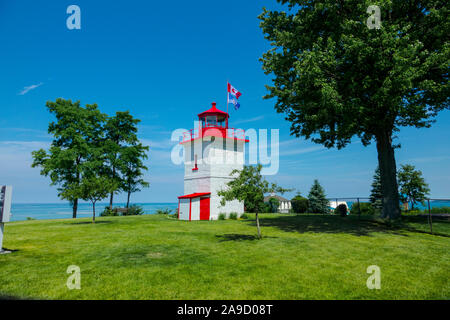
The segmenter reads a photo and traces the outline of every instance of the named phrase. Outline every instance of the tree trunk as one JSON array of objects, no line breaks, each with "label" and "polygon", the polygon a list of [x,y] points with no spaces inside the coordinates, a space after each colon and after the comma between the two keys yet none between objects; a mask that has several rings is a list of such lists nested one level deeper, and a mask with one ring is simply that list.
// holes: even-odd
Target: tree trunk
[{"label": "tree trunk", "polygon": [[111,192],[110,194],[110,198],[109,209],[112,210],[113,204],[113,202],[114,192]]},{"label": "tree trunk", "polygon": [[[113,190],[110,194],[110,198],[109,209],[112,210],[113,204],[114,192]],[[115,170],[114,166],[113,169],[113,174],[112,178],[113,178],[112,180],[114,181],[116,173]]]},{"label": "tree trunk", "polygon": [[383,204],[381,216],[383,218],[396,219],[400,217],[399,199],[395,158],[394,151],[392,144],[391,132],[384,132],[376,137],[377,145],[379,167],[380,169],[381,182],[382,196],[383,196],[382,203]]},{"label": "tree trunk", "polygon": [[93,223],[95,223],[95,202],[92,203],[93,207]]},{"label": "tree trunk", "polygon": [[257,229],[258,235],[258,239],[261,239],[262,238],[261,233],[259,221],[259,215],[260,214],[256,213],[256,219]]},{"label": "tree trunk", "polygon": [[73,219],[75,219],[77,215],[78,199],[78,198],[74,200],[73,203]]},{"label": "tree trunk", "polygon": [[128,209],[129,207],[130,197],[131,193],[132,192],[128,191],[127,202],[126,208]]}]

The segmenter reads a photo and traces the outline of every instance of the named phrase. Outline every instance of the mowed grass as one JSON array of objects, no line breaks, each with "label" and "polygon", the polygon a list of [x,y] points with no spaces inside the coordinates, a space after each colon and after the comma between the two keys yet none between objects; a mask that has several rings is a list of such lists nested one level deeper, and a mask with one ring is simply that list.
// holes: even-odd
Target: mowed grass
[{"label": "mowed grass", "polygon": [[[94,225],[88,219],[11,222],[5,226],[4,247],[15,252],[0,256],[0,296],[4,298],[49,299],[448,299],[450,295],[449,273],[450,269],[450,227],[448,222],[435,222],[433,226],[442,235],[433,235],[423,232],[428,228],[425,220],[398,227],[388,227],[379,222],[364,218],[304,215],[261,215],[263,240],[255,240],[255,220],[195,221],[187,222],[156,215],[99,218]],[[69,275],[65,272],[70,264],[81,268],[81,290],[69,290],[65,284]],[[369,290],[365,284],[369,275],[365,271],[372,264],[381,268],[381,290]]]}]

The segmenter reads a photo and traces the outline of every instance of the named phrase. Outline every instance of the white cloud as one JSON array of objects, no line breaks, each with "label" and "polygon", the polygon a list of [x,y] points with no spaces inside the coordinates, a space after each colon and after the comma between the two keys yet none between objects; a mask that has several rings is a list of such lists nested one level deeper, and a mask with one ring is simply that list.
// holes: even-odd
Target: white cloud
[{"label": "white cloud", "polygon": [[234,125],[239,124],[247,123],[256,121],[261,120],[264,118],[264,115],[261,115],[259,116],[247,119],[238,120],[233,122]]},{"label": "white cloud", "polygon": [[35,89],[43,85],[43,83],[42,82],[38,84],[34,84],[29,86],[24,87],[22,91],[18,94],[20,95],[24,95],[30,91]]}]

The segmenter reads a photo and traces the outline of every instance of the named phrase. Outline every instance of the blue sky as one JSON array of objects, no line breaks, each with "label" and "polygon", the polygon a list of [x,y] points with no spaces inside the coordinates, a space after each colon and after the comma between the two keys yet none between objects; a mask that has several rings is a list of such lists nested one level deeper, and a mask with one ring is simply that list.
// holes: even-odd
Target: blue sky
[{"label": "blue sky", "polygon": [[[376,146],[364,147],[357,141],[343,150],[329,149],[289,135],[289,123],[273,110],[274,100],[262,100],[271,79],[263,73],[259,59],[269,47],[261,32],[257,18],[263,7],[276,8],[275,0],[253,1],[97,1],[8,1],[0,0],[0,109],[0,184],[14,185],[14,202],[59,202],[55,187],[50,187],[48,178],[39,176],[39,170],[31,168],[31,151],[49,146],[52,137],[47,134],[48,124],[52,119],[45,107],[46,101],[61,97],[74,100],[81,100],[81,104],[97,103],[103,112],[111,114],[119,110],[129,110],[136,117],[142,120],[138,135],[150,148],[147,178],[151,184],[150,188],[132,196],[133,202],[175,202],[177,196],[183,194],[183,168],[170,163],[170,152],[174,144],[170,139],[171,132],[178,128],[191,129],[197,114],[209,108],[212,101],[216,101],[220,109],[225,109],[227,79],[242,92],[240,110],[230,110],[230,125],[235,127],[280,130],[280,169],[278,174],[267,178],[287,188],[293,188],[307,194],[314,178],[319,179],[329,197],[368,196],[373,172],[377,164]],[[436,125],[429,129],[403,128],[398,135],[402,148],[396,151],[397,164],[410,163],[422,170],[434,197],[450,197],[450,112],[446,111],[438,116]],[[66,7],[76,3],[81,9],[81,30],[68,30],[66,26]],[[126,199],[121,194],[119,201]]]}]

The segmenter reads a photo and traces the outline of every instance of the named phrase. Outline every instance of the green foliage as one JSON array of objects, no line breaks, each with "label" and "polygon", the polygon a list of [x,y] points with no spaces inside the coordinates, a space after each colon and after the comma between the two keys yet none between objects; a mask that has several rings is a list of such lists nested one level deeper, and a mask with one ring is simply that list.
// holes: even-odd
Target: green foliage
[{"label": "green foliage", "polygon": [[26,217],[26,220],[30,221],[33,220],[37,220],[34,218],[30,217]]},{"label": "green foliage", "polygon": [[172,210],[168,208],[164,208],[166,209],[157,209],[155,213],[155,214],[162,215],[168,215],[172,214]]},{"label": "green foliage", "polygon": [[289,190],[280,187],[273,183],[269,185],[269,183],[261,176],[262,165],[259,164],[255,166],[244,166],[243,170],[233,170],[229,175],[235,178],[229,182],[228,182],[225,190],[221,190],[217,193],[221,198],[221,205],[224,206],[227,201],[238,200],[243,201],[245,207],[248,212],[254,212],[256,215],[256,222],[258,234],[258,238],[261,238],[261,231],[260,231],[258,214],[265,208],[264,199],[264,194],[271,193],[283,193]]},{"label": "green foliage", "polygon": [[148,169],[143,165],[143,159],[147,158],[146,152],[148,148],[139,143],[136,134],[139,120],[135,119],[128,112],[117,112],[115,116],[109,118],[106,114],[100,112],[96,104],[81,107],[79,102],[74,103],[70,100],[58,99],[54,102],[47,102],[47,109],[56,116],[56,121],[50,123],[48,132],[54,136],[53,142],[48,152],[42,149],[32,152],[33,160],[32,167],[41,167],[41,174],[50,177],[53,185],[58,185],[59,196],[70,201],[73,206],[73,217],[75,218],[79,199],[87,199],[93,203],[93,207],[95,211],[95,202],[106,197],[103,192],[109,189],[111,208],[114,194],[123,190],[128,193],[127,208],[129,203],[130,193],[140,191],[139,187],[145,187],[149,184],[142,179],[143,171]]},{"label": "green foliage", "polygon": [[339,215],[346,218],[348,209],[346,205],[341,203],[342,204],[340,204],[335,208],[334,213],[334,214]]},{"label": "green foliage", "polygon": [[140,191],[142,187],[146,188],[150,184],[142,179],[143,171],[149,169],[143,164],[143,160],[147,159],[148,157],[146,153],[150,148],[147,146],[143,146],[140,142],[138,144],[122,149],[120,156],[120,171],[122,172],[121,189],[128,193],[127,200],[127,207],[130,200],[130,195],[135,192]]},{"label": "green foliage", "polygon": [[117,210],[112,209],[111,210],[109,206],[105,206],[104,210],[101,212],[100,216],[104,217],[107,216],[117,216],[119,215],[117,211]]},{"label": "green foliage", "polygon": [[95,222],[95,205],[98,201],[103,199],[107,197],[109,193],[117,189],[117,184],[108,177],[100,176],[94,176],[95,170],[89,175],[83,178],[79,184],[71,184],[61,193],[64,198],[79,198],[92,203],[93,211],[93,222]]},{"label": "green foliage", "polygon": [[292,197],[291,201],[292,209],[293,213],[298,213],[296,214],[302,213],[306,213],[309,205],[308,200],[308,199],[300,195],[302,194],[298,193],[297,194],[293,199]]},{"label": "green foliage", "polygon": [[249,217],[247,213],[243,213],[240,217],[240,219],[246,220],[244,219],[249,219]]},{"label": "green foliage", "polygon": [[382,193],[381,180],[380,171],[379,167],[377,167],[374,174],[373,179],[373,181],[371,187],[370,201],[371,203],[373,208],[378,211],[381,212],[382,208],[382,203],[383,197]]},{"label": "green foliage", "polygon": [[313,184],[309,193],[308,197],[308,201],[309,205],[308,210],[311,213],[320,213],[324,214],[330,212],[329,206],[329,202],[326,197],[325,192],[323,188],[320,184],[318,180],[316,179]]},{"label": "green foliage", "polygon": [[261,176],[262,165],[259,164],[255,166],[244,166],[243,170],[233,170],[230,175],[236,178],[229,182],[228,181],[226,190],[221,190],[217,193],[221,198],[221,205],[224,206],[227,201],[238,200],[243,201],[247,211],[250,212],[262,212],[264,208],[264,194],[275,192],[283,193],[287,190],[279,187],[275,184],[268,185],[270,184]]},{"label": "green foliage", "polygon": [[238,218],[238,214],[236,212],[232,212],[231,214],[230,212],[229,219],[232,220],[237,220]]},{"label": "green foliage", "polygon": [[133,205],[129,206],[127,211],[122,213],[122,215],[127,216],[131,216],[142,215],[144,213],[144,209],[140,206],[136,205]]},{"label": "green foliage", "polygon": [[[401,127],[410,126],[418,128],[431,126],[438,112],[449,108],[450,85],[448,81],[450,54],[450,47],[446,30],[450,29],[448,1],[440,0],[410,1],[398,0],[386,1],[352,0],[345,1],[325,0],[281,0],[277,2],[287,5],[286,12],[265,10],[259,17],[261,28],[272,47],[262,56],[263,70],[273,78],[267,98],[276,98],[275,110],[284,114],[291,125],[291,135],[304,137],[327,147],[343,148],[357,136],[365,146],[376,140],[384,198],[383,217],[396,218],[400,215],[397,187],[393,139]],[[379,29],[369,29],[366,23],[369,16],[366,9],[373,4],[380,6],[382,23]]]},{"label": "green foliage", "polygon": [[414,206],[418,203],[423,203],[430,191],[428,185],[422,176],[422,172],[418,170],[417,171],[413,165],[406,164],[408,165],[402,165],[398,173],[398,181],[399,185],[400,197],[404,202],[409,202],[411,205],[411,210],[414,210]]},{"label": "green foliage", "polygon": [[280,204],[279,200],[275,198],[270,198],[266,204],[267,213],[277,213],[279,208]]},{"label": "green foliage", "polygon": [[51,180],[51,185],[58,185],[58,196],[62,198],[70,201],[73,206],[73,216],[75,219],[79,196],[77,192],[70,191],[69,189],[78,189],[86,172],[91,171],[92,162],[98,161],[102,161],[102,156],[97,152],[100,144],[103,138],[102,126],[105,121],[107,116],[99,111],[96,104],[88,105],[81,107],[79,101],[75,102],[59,98],[54,102],[48,101],[46,104],[48,111],[55,116],[56,121],[50,123],[48,129],[48,133],[53,135],[53,139],[49,152],[42,149],[32,152],[33,161],[32,167],[41,167],[40,175],[49,176]]},{"label": "green foliage", "polygon": [[366,215],[373,215],[377,212],[371,203],[360,202],[359,205],[356,201],[355,203],[353,203],[350,210],[350,214],[353,215],[359,215],[357,214]]},{"label": "green foliage", "polygon": [[[126,168],[127,164],[122,161],[126,160],[120,155],[130,148],[136,148],[134,147],[140,143],[137,137],[137,124],[141,121],[133,118],[127,110],[126,112],[116,112],[115,116],[109,117],[104,126],[105,138],[102,146],[105,156],[105,161],[103,170],[103,174],[107,175],[112,180],[116,182],[119,187],[116,192],[123,190],[128,178]],[[110,205],[112,208],[114,193],[110,193]],[[139,161],[135,159],[134,161]]]},{"label": "green foliage", "polygon": [[226,218],[226,214],[224,213],[220,213],[218,217],[218,220],[225,220]]}]

